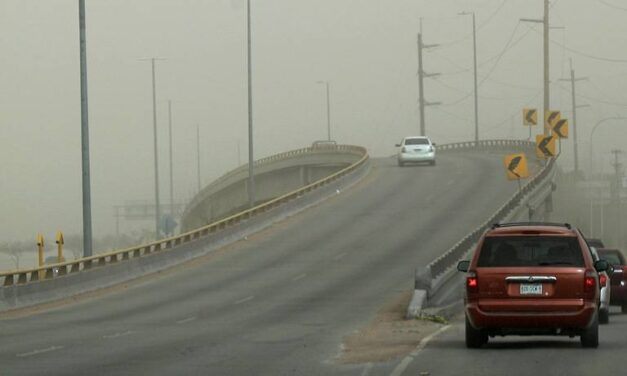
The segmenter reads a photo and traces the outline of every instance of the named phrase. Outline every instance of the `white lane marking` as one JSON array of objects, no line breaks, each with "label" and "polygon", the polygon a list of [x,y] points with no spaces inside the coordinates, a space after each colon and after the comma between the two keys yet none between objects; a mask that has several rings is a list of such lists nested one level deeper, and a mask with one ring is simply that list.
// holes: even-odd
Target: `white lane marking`
[{"label": "white lane marking", "polygon": [[116,333],[108,335],[105,335],[101,338],[106,339],[110,339],[117,338],[130,335],[134,333],[134,332],[129,330],[129,331],[118,333]]},{"label": "white lane marking", "polygon": [[197,317],[189,317],[178,321],[176,321],[176,324],[182,324],[193,321],[197,319]]},{"label": "white lane marking", "polygon": [[373,367],[373,363],[367,363],[361,375],[362,376],[368,376],[370,372]]},{"label": "white lane marking", "polygon": [[404,358],[401,362],[393,371],[389,376],[401,376],[402,374],[418,354],[423,350],[430,340],[445,331],[449,329],[452,325],[446,325],[430,335],[422,339],[415,349],[410,354]]},{"label": "white lane marking", "polygon": [[17,357],[27,357],[44,353],[46,353],[65,348],[62,346],[51,346],[51,347],[43,349],[39,349],[29,352],[24,353],[16,354]]},{"label": "white lane marking", "polygon": [[254,296],[250,296],[239,300],[234,303],[235,305],[240,304],[251,300],[254,299]]},{"label": "white lane marking", "polygon": [[297,276],[292,279],[293,282],[295,282],[302,279],[306,277],[308,275],[305,273],[302,274]]},{"label": "white lane marking", "polygon": [[347,255],[347,254],[345,251],[344,253],[338,254],[338,255],[334,257],[334,260],[338,261]]}]

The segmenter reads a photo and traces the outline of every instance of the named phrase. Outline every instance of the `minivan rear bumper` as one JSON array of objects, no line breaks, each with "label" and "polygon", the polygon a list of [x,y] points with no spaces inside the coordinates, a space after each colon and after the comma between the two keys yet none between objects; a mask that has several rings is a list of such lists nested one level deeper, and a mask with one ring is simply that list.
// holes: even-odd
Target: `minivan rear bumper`
[{"label": "minivan rear bumper", "polygon": [[594,302],[584,302],[578,310],[551,311],[543,310],[534,311],[530,310],[521,310],[513,311],[501,310],[492,312],[480,309],[480,303],[474,302],[467,303],[465,308],[466,314],[472,326],[478,329],[519,329],[523,330],[544,329],[581,329],[588,328],[592,323],[598,308]]}]

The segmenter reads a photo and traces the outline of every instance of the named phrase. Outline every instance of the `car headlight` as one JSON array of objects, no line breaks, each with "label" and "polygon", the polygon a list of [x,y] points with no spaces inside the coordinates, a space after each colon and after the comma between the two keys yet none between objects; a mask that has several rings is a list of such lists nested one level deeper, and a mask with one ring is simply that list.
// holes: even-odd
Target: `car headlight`
[{"label": "car headlight", "polygon": [[404,147],[402,147],[401,150],[402,153],[405,153],[406,152],[406,148]]},{"label": "car headlight", "polygon": [[434,150],[433,146],[430,146],[428,150],[430,151],[428,152],[433,152]]}]

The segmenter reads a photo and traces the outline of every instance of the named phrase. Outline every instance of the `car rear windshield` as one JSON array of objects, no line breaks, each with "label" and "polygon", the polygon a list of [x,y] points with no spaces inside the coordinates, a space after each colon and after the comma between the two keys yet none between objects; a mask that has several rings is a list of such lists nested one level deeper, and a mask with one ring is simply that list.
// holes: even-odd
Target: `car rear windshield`
[{"label": "car rear windshield", "polygon": [[610,264],[615,265],[623,265],[623,263],[619,254],[615,251],[598,251],[600,258],[605,260],[609,262]]},{"label": "car rear windshield", "polygon": [[553,237],[534,236],[532,237],[486,237],[482,246],[477,266],[482,267],[549,266],[584,266],[584,259],[577,238],[571,237]]},{"label": "car rear windshield", "polygon": [[428,145],[429,143],[428,139],[424,138],[411,138],[405,140],[405,145]]}]

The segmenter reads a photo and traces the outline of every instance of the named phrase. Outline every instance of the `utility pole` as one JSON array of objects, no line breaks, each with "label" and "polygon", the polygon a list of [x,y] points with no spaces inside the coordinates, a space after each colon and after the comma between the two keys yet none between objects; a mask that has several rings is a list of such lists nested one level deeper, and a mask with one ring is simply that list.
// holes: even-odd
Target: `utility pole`
[{"label": "utility pole", "polygon": [[473,48],[474,86],[474,110],[475,132],[475,142],[478,143],[479,139],[478,114],[478,90],[477,67],[477,51],[476,34],[475,11],[471,12],[461,12],[460,15],[472,15],[473,35]]},{"label": "utility pole", "polygon": [[578,149],[577,126],[576,108],[588,107],[590,105],[576,105],[576,88],[575,83],[578,81],[586,80],[587,77],[575,78],[575,73],[572,64],[572,58],[570,64],[570,79],[559,79],[559,81],[570,81],[571,85],[572,105],[572,119],[573,133],[574,155],[574,174],[575,178],[578,178],[580,173],[579,166]]},{"label": "utility pole", "polygon": [[420,131],[421,136],[426,136],[425,113],[425,106],[436,105],[442,104],[439,102],[427,102],[424,97],[424,77],[433,77],[439,75],[439,73],[434,73],[428,74],[424,72],[423,67],[423,49],[432,48],[438,46],[437,44],[425,45],[424,43],[423,45],[422,34],[418,32],[417,44],[418,42],[418,66],[419,88]]},{"label": "utility pole", "polygon": [[617,225],[615,232],[616,236],[616,240],[615,247],[622,247],[622,236],[623,228],[622,223],[621,194],[620,194],[622,178],[622,163],[619,162],[619,155],[622,154],[622,150],[615,149],[611,151],[614,156],[614,162],[612,165],[615,170],[615,180],[613,185],[612,196],[613,205],[616,211]]},{"label": "utility pole", "polygon": [[87,69],[86,46],[86,25],[85,4],[84,0],[79,0],[79,31],[80,65],[80,82],[81,104],[81,130],[82,174],[82,198],[83,220],[83,256],[88,257],[92,255],[92,238],[91,203],[90,178],[90,163],[89,140],[88,111]]},{"label": "utility pole", "polygon": [[[549,22],[549,0],[543,0],[544,4],[544,15],[543,19],[520,19],[524,22],[543,23],[543,67],[544,75],[543,82],[544,92],[543,105],[544,114],[550,110],[550,87],[549,64],[550,61],[549,56],[549,29],[550,31]],[[544,127],[545,137],[551,134],[551,130]]]},{"label": "utility pole", "polygon": [[169,169],[170,177],[169,175],[170,181],[170,216],[174,217],[175,208],[174,207],[174,200],[173,167],[173,150],[172,127],[172,101],[168,99],[168,107],[169,129]]}]

